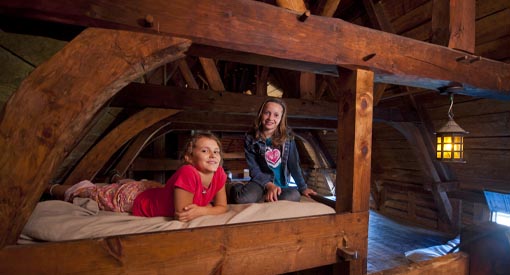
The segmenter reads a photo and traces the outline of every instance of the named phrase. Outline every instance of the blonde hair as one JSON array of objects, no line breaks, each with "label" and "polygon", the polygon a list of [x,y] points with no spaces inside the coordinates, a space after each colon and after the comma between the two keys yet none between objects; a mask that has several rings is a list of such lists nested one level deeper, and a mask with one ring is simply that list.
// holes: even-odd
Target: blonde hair
[{"label": "blonde hair", "polygon": [[253,131],[256,139],[262,139],[263,126],[262,115],[266,104],[270,102],[278,104],[282,107],[282,114],[280,122],[276,130],[273,134],[272,139],[272,144],[275,146],[279,146],[283,144],[287,139],[291,137],[290,129],[287,125],[287,108],[285,103],[282,99],[276,98],[269,98],[261,105],[258,111],[258,114],[254,122],[254,126]]},{"label": "blonde hair", "polygon": [[196,146],[198,140],[202,138],[206,138],[214,140],[217,144],[220,150],[220,152],[221,160],[220,165],[222,165],[223,159],[223,154],[222,145],[220,139],[215,135],[209,132],[195,132],[187,141],[183,151],[180,158],[183,163],[186,163],[185,158],[186,156],[191,157],[193,152],[193,150]]}]

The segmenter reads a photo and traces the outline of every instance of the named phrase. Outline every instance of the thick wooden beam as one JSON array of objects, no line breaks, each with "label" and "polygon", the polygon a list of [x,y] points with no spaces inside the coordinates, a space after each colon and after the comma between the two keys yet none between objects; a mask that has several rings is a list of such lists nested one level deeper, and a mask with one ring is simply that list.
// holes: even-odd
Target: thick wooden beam
[{"label": "thick wooden beam", "polygon": [[[337,263],[336,251],[344,238],[352,249],[359,251],[361,262],[366,262],[368,227],[368,212],[301,218],[179,230],[163,232],[108,237],[104,238],[6,247],[0,251],[0,274],[123,274],[282,274]],[[258,236],[256,242],[252,236]],[[350,274],[363,274],[359,272]]]},{"label": "thick wooden beam", "polygon": [[[24,0],[1,2],[1,12],[9,14],[88,26],[92,25],[107,28],[124,28],[139,31],[158,33],[189,38],[195,43],[286,59],[325,64],[333,64],[347,68],[366,68],[375,72],[375,81],[437,90],[453,83],[459,83],[464,87],[463,94],[479,97],[487,97],[505,100],[510,100],[510,64],[483,59],[460,51],[362,27],[337,19],[311,15],[304,23],[297,20],[294,12],[255,1],[244,1],[228,0],[222,1],[206,0],[196,1],[178,0],[163,2],[155,0],[136,1],[128,0],[122,2],[79,0],[70,2],[62,0],[51,1],[51,5],[42,0]],[[149,14],[155,19],[153,27],[148,28],[139,22]],[[473,60],[477,62],[458,62],[458,60]],[[297,29],[300,35],[294,35]]]},{"label": "thick wooden beam", "polygon": [[187,52],[188,55],[211,58],[215,60],[219,60],[243,63],[246,64],[251,64],[266,67],[286,69],[291,70],[308,72],[325,75],[338,76],[338,70],[336,65],[328,64],[323,64],[297,60],[292,60],[247,52],[236,51],[234,50],[210,46],[205,45],[193,44]]},{"label": "thick wooden beam", "polygon": [[[112,106],[133,107],[139,108],[140,107],[173,108],[177,109],[201,111],[208,111],[224,113],[255,114],[258,110],[258,106],[264,102],[267,97],[255,96],[229,92],[214,92],[209,91],[147,84],[132,83],[122,90],[121,94],[114,99],[111,104]],[[322,101],[320,102],[289,98],[285,100],[288,107],[289,117],[307,117],[327,119],[336,119],[336,103]]]},{"label": "thick wooden beam", "polygon": [[[230,126],[244,126],[246,131],[252,127],[255,119],[255,114],[229,114],[214,112],[203,112],[185,111],[171,117],[168,121],[175,123],[185,123],[202,124]],[[294,129],[316,129],[333,130],[337,128],[337,124],[336,120],[322,119],[310,119],[297,117],[288,118],[288,125]]]},{"label": "thick wooden beam", "polygon": [[[374,72],[362,70],[358,70],[350,72],[345,71],[337,81],[343,85],[338,103],[338,145],[336,191],[336,208],[337,212],[347,211],[352,212],[368,212],[369,206],[371,160],[372,142],[373,80]],[[347,267],[350,274],[354,273],[357,274],[361,272],[365,269],[366,274],[366,263],[362,263],[356,260],[348,263]]]},{"label": "thick wooden beam", "polygon": [[370,183],[370,178],[372,134],[372,117],[373,73],[369,71],[359,70],[356,71],[343,73],[343,77],[339,78],[338,82],[344,85],[340,94],[338,116],[338,135],[337,186],[336,191],[337,201],[337,208],[341,211],[349,211],[353,212],[368,211],[368,207]]},{"label": "thick wooden beam", "polygon": [[0,220],[9,222],[0,222],[0,247],[15,243],[24,225],[47,185],[53,173],[96,113],[121,88],[145,73],[161,65],[184,57],[184,52],[190,44],[189,40],[139,33],[99,29],[88,29],[83,32],[49,60],[38,67],[24,80],[19,88],[11,97],[4,108],[0,122],[0,196]]},{"label": "thick wooden beam", "polygon": [[[131,83],[115,96],[110,105],[115,107],[156,108],[161,108],[180,109],[195,112],[210,112],[227,114],[256,115],[258,105],[263,103],[268,97],[245,95],[245,94],[229,92],[214,93],[208,91],[166,86],[135,83]],[[329,123],[320,123],[316,124],[311,120],[337,120],[337,103],[322,101],[313,101],[290,98],[285,99],[289,112],[289,123],[293,123],[296,127],[305,126],[298,118],[304,119],[309,119],[309,123],[310,128],[324,128],[329,129]],[[374,110],[374,121],[401,121],[404,119],[397,108],[378,108]],[[204,119],[213,121],[216,120],[213,115]]]}]

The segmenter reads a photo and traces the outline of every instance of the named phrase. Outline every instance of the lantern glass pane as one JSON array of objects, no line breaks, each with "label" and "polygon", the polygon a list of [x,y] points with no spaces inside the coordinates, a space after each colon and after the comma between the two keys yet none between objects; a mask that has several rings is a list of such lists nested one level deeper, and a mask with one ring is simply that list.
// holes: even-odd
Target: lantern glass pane
[{"label": "lantern glass pane", "polygon": [[457,143],[462,143],[462,137],[460,136],[455,136],[454,138],[454,142]]},{"label": "lantern glass pane", "polygon": [[454,152],[454,159],[461,159],[461,153],[459,152]]},{"label": "lantern glass pane", "polygon": [[440,151],[438,151],[436,157],[437,159],[441,159],[442,152]]},{"label": "lantern glass pane", "polygon": [[443,154],[443,158],[446,159],[451,159],[451,152],[444,152]]},{"label": "lantern glass pane", "polygon": [[442,143],[442,137],[440,136],[437,137],[437,142],[438,144]]},{"label": "lantern glass pane", "polygon": [[461,144],[454,144],[454,151],[460,151],[461,149]]},{"label": "lantern glass pane", "polygon": [[436,150],[436,151],[440,152],[442,147],[441,144],[438,144]]},{"label": "lantern glass pane", "polygon": [[444,136],[443,138],[443,142],[446,143],[452,143],[452,137],[450,136]]},{"label": "lantern glass pane", "polygon": [[443,149],[445,151],[452,151],[452,144],[448,143],[449,144],[444,144]]}]

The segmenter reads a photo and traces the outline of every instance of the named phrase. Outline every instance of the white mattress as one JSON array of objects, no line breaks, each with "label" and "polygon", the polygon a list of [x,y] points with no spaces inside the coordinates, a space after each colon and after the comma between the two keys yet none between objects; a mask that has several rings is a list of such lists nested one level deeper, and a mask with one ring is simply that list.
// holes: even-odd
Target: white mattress
[{"label": "white mattress", "polygon": [[228,205],[228,211],[220,215],[203,216],[186,223],[163,217],[146,218],[133,216],[126,213],[118,213],[99,210],[96,202],[88,199],[76,198],[73,204],[57,200],[46,201],[38,203],[22,232],[17,244],[23,244],[41,241],[61,241],[94,238],[135,233],[163,231],[198,227],[259,221],[302,217],[335,213],[334,209],[330,207],[303,197],[302,202],[281,201],[269,203],[259,203],[236,205]]}]

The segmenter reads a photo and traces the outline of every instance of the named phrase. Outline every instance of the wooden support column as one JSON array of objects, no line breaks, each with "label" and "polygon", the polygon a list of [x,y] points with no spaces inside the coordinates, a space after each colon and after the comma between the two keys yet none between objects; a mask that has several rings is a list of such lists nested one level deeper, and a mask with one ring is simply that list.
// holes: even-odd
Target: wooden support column
[{"label": "wooden support column", "polygon": [[48,61],[36,68],[22,83],[6,104],[0,122],[0,188],[0,220],[9,222],[0,222],[0,247],[15,243],[21,231],[50,180],[58,165],[73,147],[78,138],[100,108],[123,87],[154,68],[183,57],[191,41],[164,36],[103,29],[87,29],[79,35]]},{"label": "wooden support column", "polygon": [[[368,212],[369,208],[371,164],[373,107],[373,87],[374,73],[369,71],[359,69],[354,71],[343,71],[337,81],[340,88],[338,104],[338,145],[336,191],[336,213],[347,212]],[[342,274],[366,274],[367,240],[354,245],[350,244],[344,245],[359,249],[359,259],[352,261],[346,261],[339,264]]]},{"label": "wooden support column", "polygon": [[269,73],[269,67],[265,66],[257,66],[257,71],[256,88],[255,95],[262,96],[267,96],[268,77]]},{"label": "wooden support column", "polygon": [[304,99],[311,100],[315,99],[316,95],[316,75],[313,73],[306,72],[302,72],[300,75],[300,98]]},{"label": "wooden support column", "polygon": [[431,43],[444,46],[448,46],[449,41],[450,37],[450,0],[432,0],[432,15],[431,22],[432,28]]},{"label": "wooden support column", "polygon": [[351,72],[344,71],[338,81],[341,88],[338,104],[338,145],[336,202],[337,212],[355,212],[368,211],[368,207],[370,184],[371,154],[372,136],[373,104],[373,72],[359,69]]},{"label": "wooden support column", "polygon": [[475,53],[475,28],[476,6],[476,0],[464,0],[460,1],[456,0],[450,0],[450,39],[448,45],[449,48],[461,50],[470,53]]}]

